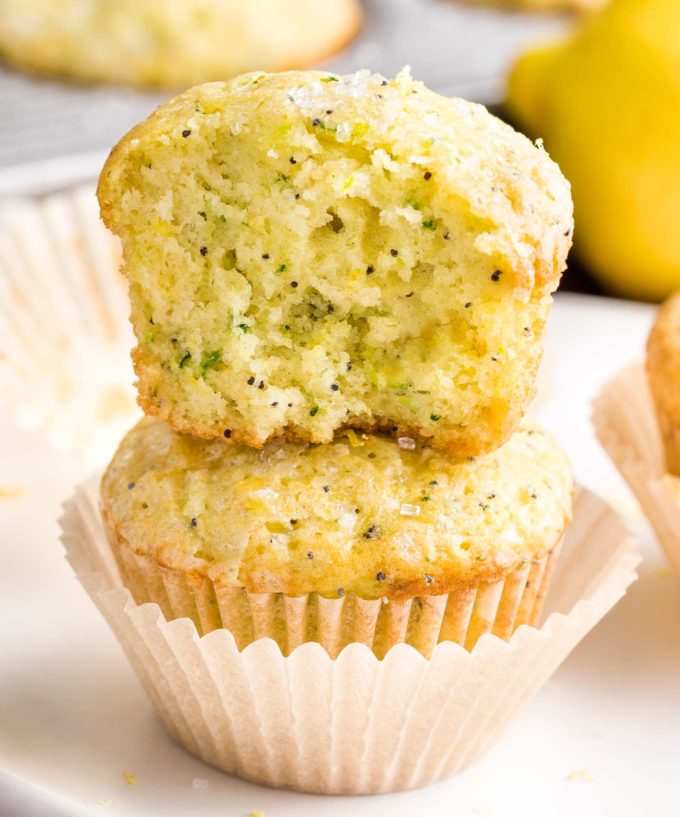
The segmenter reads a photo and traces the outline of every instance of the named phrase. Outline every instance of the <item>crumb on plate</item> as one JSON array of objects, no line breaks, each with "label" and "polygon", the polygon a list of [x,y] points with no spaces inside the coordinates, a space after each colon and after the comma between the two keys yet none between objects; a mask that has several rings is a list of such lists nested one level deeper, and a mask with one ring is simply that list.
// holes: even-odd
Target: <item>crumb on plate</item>
[{"label": "crumb on plate", "polygon": [[593,778],[591,774],[588,769],[582,768],[574,769],[567,774],[564,779],[568,781],[580,780],[586,782],[593,782]]}]

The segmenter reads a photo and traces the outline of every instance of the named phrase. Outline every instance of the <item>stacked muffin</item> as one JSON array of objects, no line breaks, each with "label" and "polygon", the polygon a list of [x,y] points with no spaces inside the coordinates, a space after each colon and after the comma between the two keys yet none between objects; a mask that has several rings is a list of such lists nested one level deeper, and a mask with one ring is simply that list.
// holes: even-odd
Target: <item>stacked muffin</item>
[{"label": "stacked muffin", "polygon": [[345,77],[308,72],[248,75],[192,89],[156,111],[117,145],[102,172],[98,194],[105,222],[122,240],[138,346],[133,354],[141,404],[148,416],[124,439],[102,482],[102,515],[125,582],[138,602],[157,601],[167,617],[190,616],[202,634],[225,626],[242,646],[267,635],[287,653],[304,641],[320,641],[333,657],[349,642],[364,642],[381,658],[394,643],[407,642],[428,656],[440,639],[470,647],[487,631],[507,639],[519,624],[536,622],[561,536],[571,514],[572,475],[565,457],[550,436],[523,416],[533,394],[545,322],[571,240],[572,214],[568,184],[545,152],[474,104],[439,97],[402,72],[393,82],[365,72]]}]

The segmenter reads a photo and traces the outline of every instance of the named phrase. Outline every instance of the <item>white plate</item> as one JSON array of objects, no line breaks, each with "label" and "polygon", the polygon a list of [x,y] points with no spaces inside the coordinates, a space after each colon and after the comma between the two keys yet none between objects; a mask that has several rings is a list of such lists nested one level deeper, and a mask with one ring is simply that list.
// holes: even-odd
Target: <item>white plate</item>
[{"label": "white plate", "polygon": [[[0,500],[0,634],[0,816],[121,815],[128,817],[237,816],[261,809],[269,817],[357,814],[371,817],[427,814],[431,817],[567,817],[637,817],[644,812],[659,817],[677,815],[677,779],[680,748],[680,593],[626,488],[595,441],[589,423],[589,402],[605,379],[627,363],[640,358],[652,314],[651,307],[561,294],[554,309],[536,413],[560,438],[573,459],[579,481],[597,491],[624,513],[643,537],[641,578],[608,618],[582,643],[486,758],[462,776],[424,790],[372,798],[326,798],[268,790],[222,774],[201,764],[168,739],[117,644],[68,568],[56,536],[59,502],[85,474],[82,461],[56,454],[43,445],[37,433],[18,432],[4,416],[0,420],[0,489],[23,488],[21,496]],[[125,783],[123,770],[136,774],[137,785]]]}]

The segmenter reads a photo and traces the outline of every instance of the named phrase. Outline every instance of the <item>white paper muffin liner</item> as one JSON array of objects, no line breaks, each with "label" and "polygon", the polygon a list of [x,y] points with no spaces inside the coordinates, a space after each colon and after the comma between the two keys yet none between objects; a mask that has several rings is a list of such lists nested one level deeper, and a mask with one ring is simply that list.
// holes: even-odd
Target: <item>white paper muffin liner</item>
[{"label": "white paper muffin liner", "polygon": [[120,253],[117,239],[107,231],[100,219],[93,187],[87,186],[44,198],[15,200],[0,204],[0,398],[8,402],[17,424],[25,428],[44,428],[46,440],[56,449],[84,454],[91,463],[105,463],[120,438],[141,414],[136,407],[129,354],[134,339],[128,320],[127,285],[119,271]]},{"label": "white paper muffin liner", "polygon": [[680,478],[666,473],[662,440],[646,375],[642,365],[635,365],[626,369],[606,385],[593,404],[593,423],[599,440],[637,498],[667,556],[668,561],[680,580]]},{"label": "white paper muffin liner", "polygon": [[117,562],[122,581],[137,603],[156,602],[167,620],[184,617],[191,618],[201,636],[222,627],[231,631],[239,650],[258,638],[269,637],[276,641],[285,656],[307,641],[318,641],[334,659],[349,643],[362,642],[381,658],[396,644],[408,643],[428,658],[437,644],[445,639],[471,649],[480,637],[488,632],[507,640],[521,624],[535,625],[539,619],[561,546],[561,539],[544,557],[531,560],[497,581],[480,583],[447,593],[418,596],[406,599],[365,599],[349,594],[331,600],[314,593],[293,597],[278,593],[251,593],[240,587],[227,587],[197,573],[172,569],[120,542],[114,530],[107,530],[110,545]]},{"label": "white paper muffin liner", "polygon": [[321,793],[370,794],[418,787],[449,777],[476,761],[590,629],[609,611],[636,577],[637,553],[619,517],[596,496],[583,490],[577,495],[574,520],[568,531],[546,604],[547,619],[540,628],[521,626],[507,642],[489,633],[481,637],[471,652],[447,640],[436,645],[429,660],[407,644],[394,646],[381,661],[365,644],[351,643],[333,660],[319,643],[304,643],[285,658],[273,639],[259,638],[240,651],[230,631],[220,628],[200,637],[190,618],[167,620],[156,603],[136,604],[122,585],[116,562],[107,542],[98,509],[98,484],[92,480],[67,501],[61,523],[66,554],[77,576],[114,631],[171,736],[193,754],[219,769],[267,785]]}]

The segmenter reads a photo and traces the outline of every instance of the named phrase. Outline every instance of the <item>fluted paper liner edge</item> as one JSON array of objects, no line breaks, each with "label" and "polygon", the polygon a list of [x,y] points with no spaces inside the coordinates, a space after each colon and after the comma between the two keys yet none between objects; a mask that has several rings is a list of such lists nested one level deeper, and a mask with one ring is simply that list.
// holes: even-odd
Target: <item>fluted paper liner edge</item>
[{"label": "fluted paper liner edge", "polygon": [[662,440],[644,367],[638,364],[628,367],[607,383],[593,404],[593,423],[599,440],[637,498],[655,533],[676,576],[680,579],[680,478],[665,473]]},{"label": "fluted paper liner edge", "polygon": [[[240,650],[258,638],[271,637],[286,655],[306,641],[318,641],[333,658],[349,643],[363,642],[381,658],[396,644],[409,643],[428,659],[439,640],[453,641],[469,649],[488,631],[506,640],[522,624],[534,625],[539,619],[561,545],[561,538],[545,556],[527,562],[499,581],[481,583],[448,593],[418,596],[404,600],[363,599],[350,594],[335,598],[325,598],[314,593],[293,597],[278,593],[249,593],[244,588],[223,586],[206,576],[167,567],[146,554],[137,553],[110,529],[108,539],[121,575],[121,583],[128,588],[137,603],[156,602],[167,620],[190,617],[201,635],[223,627],[231,632]],[[104,529],[109,527],[104,514]]]},{"label": "fluted paper liner edge", "polygon": [[620,519],[602,500],[585,490],[577,495],[574,520],[568,531],[546,604],[547,621],[539,628],[522,625],[507,642],[491,634],[483,635],[471,652],[452,642],[439,642],[428,661],[410,645],[395,645],[380,661],[365,644],[349,644],[333,660],[319,643],[305,642],[285,658],[275,641],[262,637],[240,651],[228,629],[217,629],[200,638],[190,618],[166,620],[156,603],[136,604],[123,586],[104,533],[97,505],[96,485],[89,482],[67,501],[61,521],[63,543],[77,576],[114,631],[172,738],[210,765],[266,785],[322,793],[369,794],[419,787],[450,776],[476,761],[576,645],[623,595],[636,576],[637,553]]},{"label": "fluted paper liner edge", "polygon": [[18,198],[0,207],[0,345],[0,402],[6,403],[17,425],[30,429],[43,428],[45,441],[54,448],[84,455],[92,464],[108,462],[119,439],[140,414],[135,401],[129,352],[135,342],[128,316],[127,283],[119,271],[121,253],[118,240],[102,224],[93,185],[87,185],[37,199]]}]

